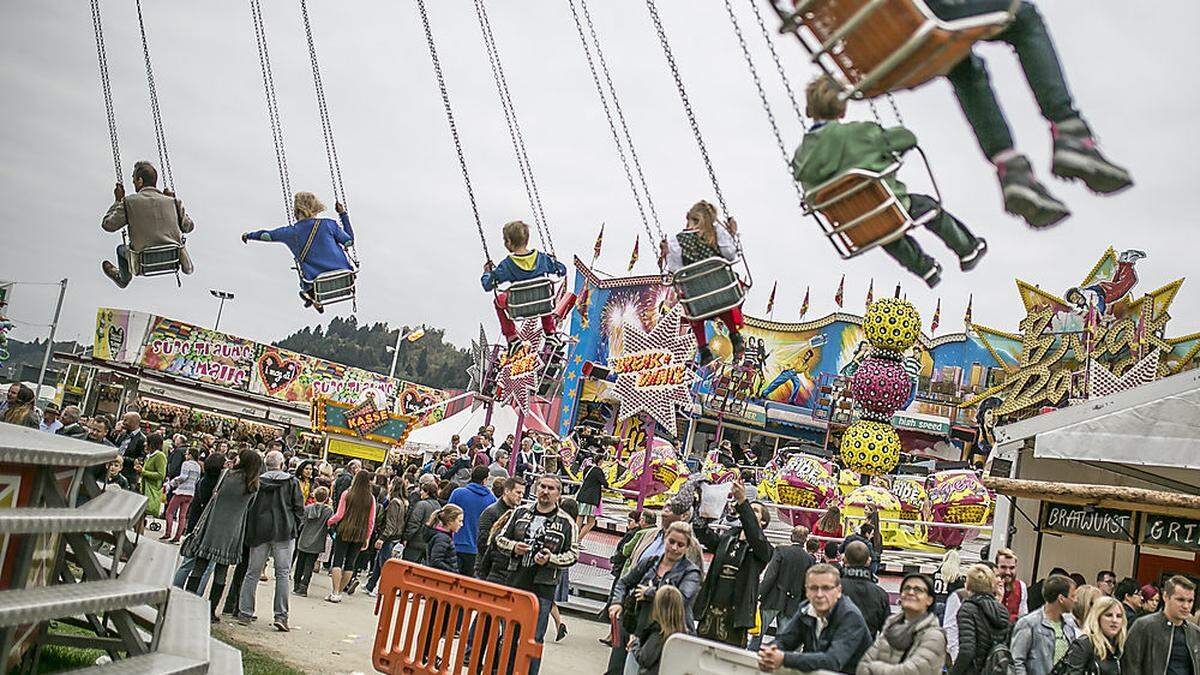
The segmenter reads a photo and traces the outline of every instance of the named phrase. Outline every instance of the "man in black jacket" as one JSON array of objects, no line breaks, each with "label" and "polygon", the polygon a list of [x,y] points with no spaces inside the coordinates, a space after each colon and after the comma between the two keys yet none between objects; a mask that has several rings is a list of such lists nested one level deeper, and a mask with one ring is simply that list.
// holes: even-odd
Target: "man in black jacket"
[{"label": "man in black jacket", "polygon": [[780,628],[794,614],[805,599],[804,585],[807,571],[815,562],[814,558],[804,549],[810,530],[801,524],[792,528],[790,545],[777,547],[760,581],[760,604],[761,626],[759,634],[751,640],[749,649],[756,650],[761,646],[763,636],[778,616]]},{"label": "man in black jacket", "polygon": [[490,532],[495,524],[504,514],[520,505],[521,500],[524,493],[524,481],[518,477],[511,477],[496,481],[501,488],[496,501],[484,509],[479,516],[476,543],[477,553],[475,570],[459,570],[464,574],[474,573],[480,578],[484,578],[479,573],[482,561],[487,551]]},{"label": "man in black jacket", "polygon": [[809,568],[806,577],[806,591],[808,598],[780,632],[775,642],[759,650],[758,654],[760,671],[772,672],[782,667],[800,671],[826,670],[841,673],[854,673],[858,663],[871,643],[867,627],[860,612],[851,600],[842,595],[840,575],[835,567],[827,564],[818,564]]},{"label": "man in black jacket", "polygon": [[123,417],[119,426],[119,433],[114,443],[118,448],[120,453],[124,458],[124,463],[121,472],[128,482],[131,489],[136,490],[140,479],[137,467],[146,457],[145,435],[141,428],[141,418],[137,412],[128,412]]},{"label": "man in black jacket", "polygon": [[846,547],[844,555],[845,566],[842,579],[842,593],[853,601],[862,615],[868,627],[872,641],[877,636],[890,612],[889,596],[877,583],[870,570],[871,556],[867,545],[860,541],[853,541]]},{"label": "man in black jacket", "polygon": [[732,494],[739,523],[732,526],[721,536],[706,523],[696,529],[696,536],[705,547],[715,553],[703,585],[695,601],[694,613],[700,622],[697,631],[699,636],[729,644],[740,648],[746,645],[746,631],[755,625],[760,575],[772,556],[772,549],[763,532],[770,521],[769,513],[762,503],[747,501],[745,484],[739,479],[733,483]]},{"label": "man in black jacket", "polygon": [[281,451],[271,451],[264,459],[266,471],[260,477],[260,485],[247,514],[245,541],[250,550],[246,573],[241,586],[239,602],[239,621],[247,625],[254,614],[256,589],[268,555],[273,556],[275,563],[274,626],[278,631],[288,632],[289,576],[295,542],[299,526],[303,521],[304,500],[297,479],[282,469],[284,461]]}]

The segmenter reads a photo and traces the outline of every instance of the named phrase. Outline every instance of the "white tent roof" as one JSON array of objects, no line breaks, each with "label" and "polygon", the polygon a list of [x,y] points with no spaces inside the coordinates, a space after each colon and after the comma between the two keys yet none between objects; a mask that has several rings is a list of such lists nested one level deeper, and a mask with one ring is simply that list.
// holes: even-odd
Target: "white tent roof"
[{"label": "white tent roof", "polygon": [[[452,436],[457,434],[464,442],[478,431],[479,427],[485,426],[487,415],[487,406],[480,406],[476,409],[466,408],[433,424],[416,429],[410,433],[404,444],[405,448],[424,449],[447,449]],[[516,432],[517,414],[512,408],[496,405],[489,423],[495,427],[495,436],[498,440]],[[526,430],[534,422],[530,415],[526,415]],[[535,428],[542,426],[538,423]]]}]

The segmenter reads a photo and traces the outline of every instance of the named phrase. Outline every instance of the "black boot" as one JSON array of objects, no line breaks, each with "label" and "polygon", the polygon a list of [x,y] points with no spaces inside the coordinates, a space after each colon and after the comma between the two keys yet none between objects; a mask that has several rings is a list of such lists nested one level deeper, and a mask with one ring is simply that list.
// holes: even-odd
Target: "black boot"
[{"label": "black boot", "polygon": [[1134,184],[1127,170],[1107,160],[1100,152],[1090,130],[1082,119],[1074,118],[1052,125],[1053,145],[1052,174],[1063,178],[1082,180],[1091,191],[1103,194],[1113,194]]},{"label": "black boot", "polygon": [[1070,215],[1069,208],[1055,197],[1035,178],[1028,158],[1022,155],[1016,155],[996,165],[1002,190],[1005,210],[1024,219],[1030,226],[1036,229],[1047,228],[1057,223]]}]

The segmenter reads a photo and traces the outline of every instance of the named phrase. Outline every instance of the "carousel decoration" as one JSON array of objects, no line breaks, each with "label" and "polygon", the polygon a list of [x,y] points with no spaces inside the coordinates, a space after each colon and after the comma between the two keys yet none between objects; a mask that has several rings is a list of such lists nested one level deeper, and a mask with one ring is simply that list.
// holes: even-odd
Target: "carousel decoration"
[{"label": "carousel decoration", "polygon": [[[772,479],[763,482],[765,495],[780,505],[813,509],[825,509],[839,498],[835,467],[831,462],[806,453],[796,453],[787,458],[786,462],[776,471]],[[791,525],[804,525],[811,528],[817,519],[817,513],[780,508],[782,518]]]},{"label": "carousel decoration", "polygon": [[609,367],[616,378],[612,391],[619,404],[619,422],[644,412],[662,427],[674,430],[677,405],[689,405],[692,400],[690,390],[697,376],[690,366],[696,352],[695,336],[689,331],[681,331],[681,308],[677,303],[667,311],[648,333],[638,320],[626,326],[622,355],[609,358]]},{"label": "carousel decoration", "polygon": [[469,380],[468,391],[477,395],[473,399],[473,407],[477,407],[484,402],[479,399],[488,393],[487,378],[491,348],[488,343],[487,335],[481,324],[478,341],[472,340],[470,353],[471,359],[470,365],[467,369]]},{"label": "carousel decoration", "polygon": [[530,412],[531,400],[537,393],[544,366],[542,357],[545,335],[538,320],[526,320],[520,324],[517,337],[517,346],[501,354],[498,365],[497,390],[499,402],[521,412]]},{"label": "carousel decoration", "polygon": [[[926,483],[932,521],[953,524],[987,525],[994,501],[992,495],[974,471],[967,469],[940,471],[929,476]],[[934,527],[929,531],[929,541],[949,547],[961,545],[963,541],[971,540],[978,535],[978,531],[967,528]]]},{"label": "carousel decoration", "polygon": [[674,446],[666,440],[655,438],[651,444],[651,456],[648,465],[645,461],[644,450],[639,449],[630,454],[628,460],[628,471],[622,472],[611,485],[615,488],[632,490],[641,488],[645,495],[644,506],[660,507],[672,496],[678,493],[689,477],[689,471],[686,464],[678,458]]},{"label": "carousel decoration", "polygon": [[861,418],[846,429],[841,439],[840,454],[843,465],[857,473],[870,476],[890,473],[898,463],[902,446],[898,434],[890,423],[892,416],[907,400],[913,386],[902,362],[903,352],[911,348],[919,336],[921,322],[919,314],[910,302],[894,298],[882,298],[869,305],[863,321],[864,332],[873,349],[857,369],[851,379],[851,391],[861,410]]}]

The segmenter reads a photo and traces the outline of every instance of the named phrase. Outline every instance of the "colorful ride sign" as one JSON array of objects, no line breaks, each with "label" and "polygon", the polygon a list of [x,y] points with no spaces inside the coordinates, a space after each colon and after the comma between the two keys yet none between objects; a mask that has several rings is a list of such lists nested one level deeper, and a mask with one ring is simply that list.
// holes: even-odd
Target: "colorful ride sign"
[{"label": "colorful ride sign", "polygon": [[311,410],[313,429],[320,432],[339,434],[392,445],[402,445],[416,422],[416,418],[378,409],[372,400],[367,399],[355,406],[325,398],[319,398],[314,401]]},{"label": "colorful ride sign", "polygon": [[608,365],[617,378],[612,394],[620,402],[618,420],[622,421],[644,412],[651,416],[659,425],[671,430],[675,428],[676,405],[690,404],[691,398],[690,389],[697,376],[690,366],[696,351],[695,338],[690,331],[681,331],[681,307],[677,304],[665,313],[649,332],[644,329],[639,318],[635,317],[625,326],[623,352],[610,357]]}]

